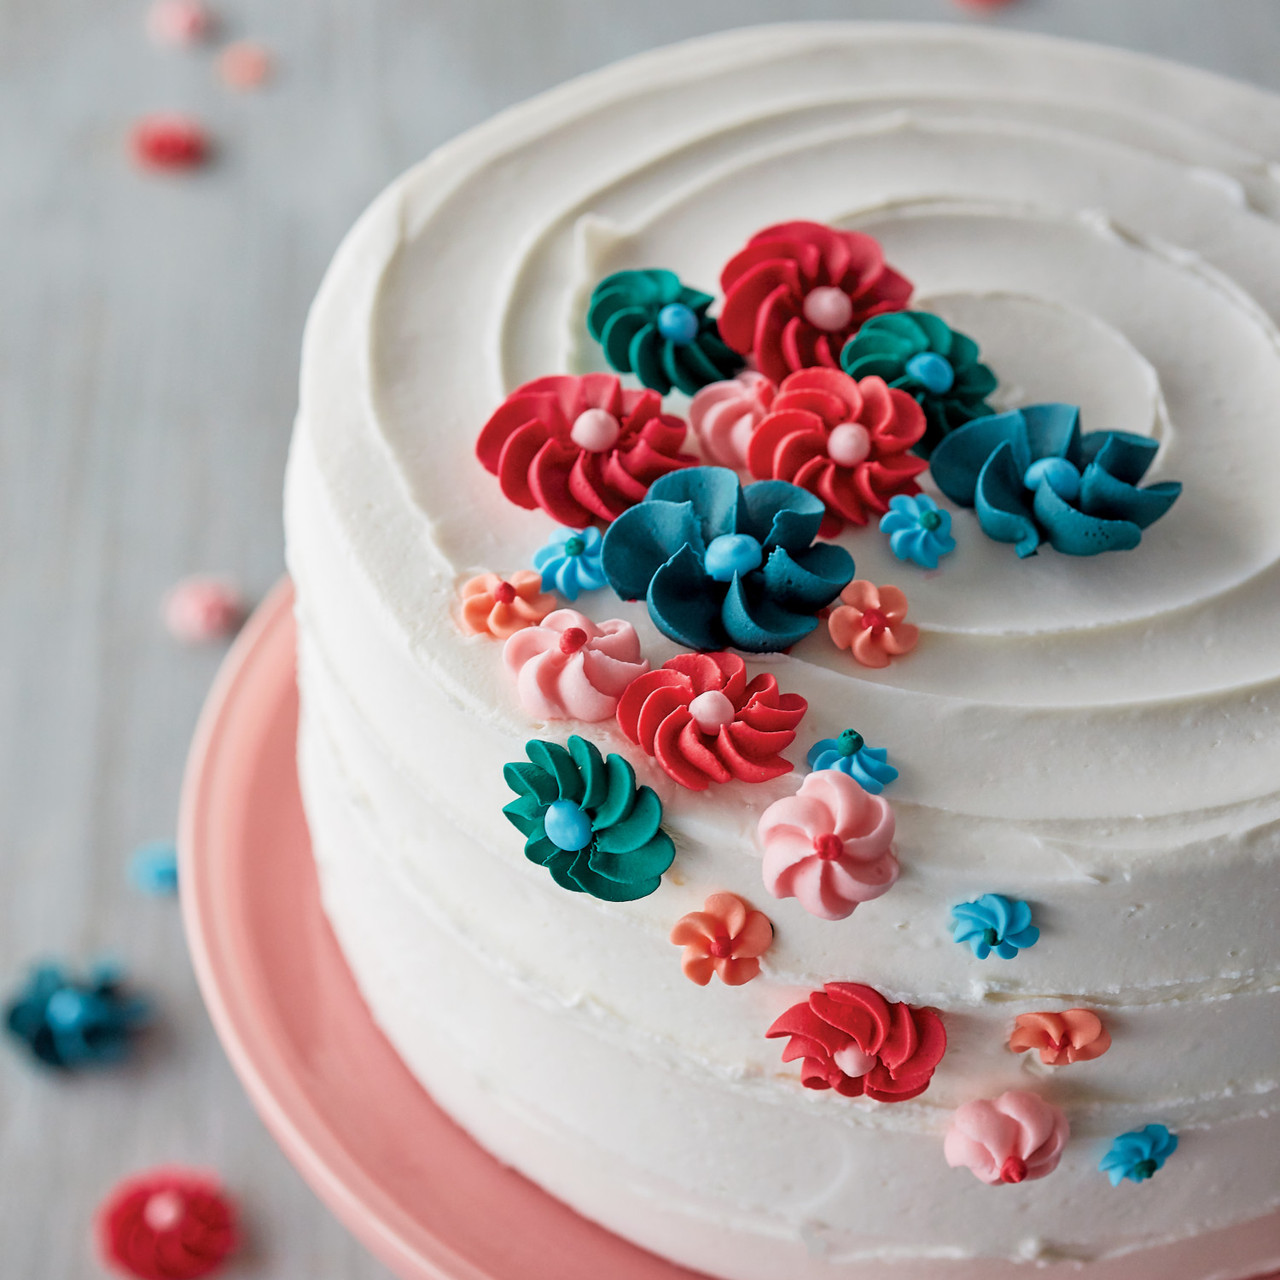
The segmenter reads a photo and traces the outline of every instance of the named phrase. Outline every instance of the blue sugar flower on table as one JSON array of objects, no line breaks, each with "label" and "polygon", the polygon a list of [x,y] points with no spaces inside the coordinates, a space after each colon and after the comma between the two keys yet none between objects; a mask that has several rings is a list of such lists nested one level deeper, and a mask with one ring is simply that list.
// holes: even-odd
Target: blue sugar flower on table
[{"label": "blue sugar flower on table", "polygon": [[722,341],[716,321],[706,314],[713,297],[684,285],[674,273],[666,270],[631,270],[613,273],[599,283],[591,295],[586,323],[591,336],[600,343],[611,367],[620,372],[635,372],[641,383],[665,396],[675,387],[689,396],[708,384],[731,378],[743,365],[743,359]]},{"label": "blue sugar flower on table", "polygon": [[1142,1130],[1125,1133],[1116,1138],[1098,1166],[1107,1175],[1113,1188],[1126,1179],[1138,1183],[1148,1180],[1177,1149],[1179,1138],[1161,1124],[1148,1124]]},{"label": "blue sugar flower on table", "polygon": [[899,495],[890,499],[890,510],[882,516],[879,525],[881,531],[888,534],[892,552],[899,560],[909,560],[926,569],[937,569],[939,558],[954,551],[956,543],[951,534],[951,514],[941,508],[926,494],[914,496]]},{"label": "blue sugar flower on table", "polygon": [[817,628],[817,612],[831,602],[854,576],[854,561],[843,548],[814,541],[826,510],[822,499],[783,481],[763,481],[743,487],[732,470],[703,466],[671,473],[654,482],[644,500],[618,517],[604,535],[603,568],[610,585],[624,599],[645,599],[653,622],[664,635],[693,650],[716,651],[731,645],[747,652],[775,651],[791,646]]},{"label": "blue sugar flower on table", "polygon": [[837,738],[820,740],[808,751],[807,764],[815,771],[835,769],[850,776],[867,792],[876,796],[899,776],[899,771],[887,762],[887,749],[867,747],[862,735],[851,729],[846,729]]},{"label": "blue sugar flower on table", "polygon": [[1040,935],[1039,929],[1032,924],[1032,909],[1026,902],[1007,898],[997,894],[985,894],[974,901],[960,904],[952,908],[951,927],[954,941],[968,944],[977,958],[983,961],[993,952],[1002,959],[1012,959],[1019,952],[1035,945]]},{"label": "blue sugar flower on table", "polygon": [[1033,555],[1044,541],[1063,554],[1082,556],[1137,547],[1144,529],[1165,514],[1182,491],[1179,482],[1165,482],[1138,488],[1158,449],[1157,441],[1124,432],[1080,433],[1078,407],[1062,404],[1044,404],[976,419],[947,436],[931,455],[931,473],[941,491],[959,505],[975,508],[983,531],[995,540],[1013,543],[1019,558]]},{"label": "blue sugar flower on table", "polygon": [[552,536],[548,543],[536,552],[533,560],[534,568],[542,573],[541,587],[544,592],[557,590],[570,601],[575,601],[581,592],[603,588],[606,584],[601,562],[602,536],[599,529],[593,525],[581,530],[563,529]]},{"label": "blue sugar flower on table", "polygon": [[178,858],[176,846],[170,841],[158,841],[141,846],[135,851],[130,860],[128,871],[130,882],[142,892],[156,896],[170,896],[178,891]]}]

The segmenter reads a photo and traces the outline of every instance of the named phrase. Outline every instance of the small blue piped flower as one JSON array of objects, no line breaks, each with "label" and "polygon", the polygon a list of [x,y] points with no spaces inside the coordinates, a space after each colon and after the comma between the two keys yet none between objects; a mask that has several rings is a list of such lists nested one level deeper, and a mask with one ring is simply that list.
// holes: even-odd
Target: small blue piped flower
[{"label": "small blue piped flower", "polygon": [[1168,1157],[1176,1151],[1179,1139],[1164,1126],[1159,1124],[1149,1124],[1141,1130],[1126,1133],[1117,1137],[1099,1164],[1099,1169],[1107,1174],[1113,1188],[1126,1178],[1136,1183],[1144,1182],[1162,1168]]},{"label": "small blue piped flower", "polygon": [[95,967],[86,982],[71,977],[58,965],[45,965],[34,968],[27,982],[6,1006],[6,1027],[41,1063],[61,1069],[114,1064],[127,1056],[134,1033],[150,1019],[147,1002],[124,993],[120,972],[105,964]]},{"label": "small blue piped flower", "polygon": [[909,560],[928,570],[936,569],[940,557],[953,552],[957,544],[950,533],[952,518],[950,513],[939,508],[929,496],[922,494],[915,496],[897,495],[890,500],[890,510],[880,519],[880,530],[888,534],[892,552],[899,560]]},{"label": "small blue piped flower", "polygon": [[533,565],[542,575],[541,587],[544,592],[556,589],[570,601],[575,601],[581,592],[600,589],[606,585],[601,559],[602,536],[598,528],[590,526],[582,530],[563,529],[553,536],[546,545],[535,553]]},{"label": "small blue piped flower", "polygon": [[992,951],[1002,959],[1012,959],[1019,951],[1035,946],[1041,932],[1033,925],[1031,908],[1025,901],[1009,899],[997,894],[985,894],[974,901],[960,904],[952,908],[952,931],[955,942],[968,943],[977,959],[984,961]]},{"label": "small blue piped flower", "polygon": [[835,769],[853,778],[868,793],[877,795],[899,776],[899,771],[887,762],[887,749],[867,747],[862,736],[851,728],[842,732],[837,738],[820,740],[808,751],[807,762],[814,771]]},{"label": "small blue piped flower", "polygon": [[170,841],[159,841],[143,845],[135,851],[130,860],[128,872],[129,878],[134,887],[145,893],[156,896],[170,896],[176,893],[178,888],[178,867],[176,846]]}]

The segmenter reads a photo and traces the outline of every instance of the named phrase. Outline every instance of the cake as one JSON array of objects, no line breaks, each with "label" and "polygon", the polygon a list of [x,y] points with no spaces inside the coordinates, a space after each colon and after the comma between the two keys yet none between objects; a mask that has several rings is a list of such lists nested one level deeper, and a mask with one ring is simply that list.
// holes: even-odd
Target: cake
[{"label": "cake", "polygon": [[1258,90],[1128,53],[981,29],[848,23],[744,29],[634,58],[518,106],[441,149],[378,198],[340,248],[309,320],[287,492],[288,561],[298,594],[301,779],[327,915],[373,1016],[415,1076],[480,1144],[585,1215],[654,1252],[722,1280],[1008,1280],[1012,1277],[1238,1280],[1280,1267],[1276,894],[1280,839],[1280,526],[1274,497],[1280,468],[1280,101]]}]

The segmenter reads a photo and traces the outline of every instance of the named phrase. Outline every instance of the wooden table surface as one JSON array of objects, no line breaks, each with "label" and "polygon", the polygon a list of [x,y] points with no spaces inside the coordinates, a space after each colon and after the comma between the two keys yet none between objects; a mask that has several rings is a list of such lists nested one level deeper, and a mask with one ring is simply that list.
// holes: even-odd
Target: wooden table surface
[{"label": "wooden table surface", "polygon": [[[243,1201],[251,1242],[232,1275],[274,1280],[370,1280],[388,1275],[325,1212],[276,1148],[247,1103],[211,1031],[187,962],[176,903],[139,896],[124,877],[129,853],[142,840],[172,836],[184,750],[221,652],[180,648],[157,623],[157,600],[175,578],[198,569],[229,571],[259,595],[282,573],[280,494],[304,315],[330,254],[361,208],[399,171],[457,132],[533,92],[632,52],[724,26],[792,17],[854,17],[978,21],[1102,40],[1179,58],[1280,89],[1280,4],[1275,0],[1026,0],[979,20],[946,0],[244,0],[224,0],[222,36],[262,39],[278,56],[278,77],[265,92],[232,95],[214,77],[214,46],[159,52],[143,36],[144,0],[0,0],[0,725],[0,982],[12,986],[32,958],[115,955],[156,999],[164,1017],[139,1060],[126,1069],[85,1079],[51,1079],[7,1047],[0,1054],[0,1275],[7,1280],[59,1280],[97,1276],[86,1228],[98,1197],[121,1175],[158,1162],[183,1161],[217,1168]],[[219,139],[217,163],[190,177],[142,176],[127,163],[124,138],[134,117],[157,108],[198,112]]]}]

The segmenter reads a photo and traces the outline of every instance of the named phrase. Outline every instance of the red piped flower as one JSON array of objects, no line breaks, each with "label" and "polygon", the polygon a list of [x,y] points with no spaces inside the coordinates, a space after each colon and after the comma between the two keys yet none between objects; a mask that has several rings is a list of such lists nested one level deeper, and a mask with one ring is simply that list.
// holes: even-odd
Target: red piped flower
[{"label": "red piped flower", "polygon": [[130,136],[130,149],[136,163],[142,168],[156,170],[178,170],[199,167],[209,158],[210,146],[208,135],[202,126],[192,118],[174,114],[153,114],[142,118],[134,126]]},{"label": "red piped flower", "polygon": [[142,1280],[192,1280],[215,1273],[240,1244],[236,1208],[213,1177],[181,1168],[159,1168],[120,1182],[98,1209],[95,1225],[97,1240],[103,1263],[120,1274]]},{"label": "red piped flower", "polygon": [[871,516],[886,513],[892,496],[919,493],[915,479],[929,464],[908,451],[926,432],[927,422],[921,406],[907,392],[889,387],[880,377],[870,376],[858,381],[838,370],[814,367],[794,373],[783,381],[768,413],[754,430],[747,449],[747,466],[755,479],[783,479],[819,496],[828,508],[820,536],[830,537],[847,522],[865,526]]},{"label": "red piped flower", "polygon": [[866,984],[827,983],[822,992],[812,992],[807,1002],[793,1006],[774,1022],[766,1034],[768,1038],[790,1037],[782,1061],[802,1060],[802,1083],[809,1089],[833,1089],[847,1097],[865,1096],[881,1102],[905,1101],[924,1092],[946,1050],[947,1037],[938,1011],[889,1001]]},{"label": "red piped flower", "polygon": [[758,957],[767,951],[773,940],[772,925],[763,913],[752,909],[739,897],[730,893],[717,893],[707,897],[702,911],[688,913],[677,922],[670,935],[670,942],[684,947],[682,966],[685,976],[700,986],[707,986],[713,974],[718,974],[725,985],[736,986],[745,984],[759,975],[761,965]]},{"label": "red piped flower", "polygon": [[705,790],[711,782],[760,782],[789,772],[793,766],[779,755],[794,741],[796,728],[808,708],[801,695],[780,693],[774,676],[764,673],[747,682],[745,662],[734,653],[721,652],[708,654],[680,654],[661,668],[638,677],[629,685],[618,704],[617,720],[624,733],[653,757],[673,780],[690,790]]},{"label": "red piped flower", "polygon": [[486,423],[477,442],[476,453],[482,464],[499,479],[504,495],[516,505],[530,509],[541,508],[563,524],[578,529],[599,521],[607,523],[644,498],[651,484],[666,473],[698,463],[695,456],[681,452],[688,430],[684,420],[662,412],[661,397],[653,390],[623,390],[620,380],[612,374],[595,373],[582,376],[552,375],[532,381],[514,390]]},{"label": "red piped flower", "polygon": [[842,346],[870,316],[902,309],[910,302],[912,283],[886,265],[879,242],[864,233],[840,230],[812,222],[798,221],[772,226],[756,234],[722,271],[721,287],[726,299],[719,319],[720,335],[731,348],[754,359],[759,370],[777,383],[799,369],[816,366],[837,367]]}]

